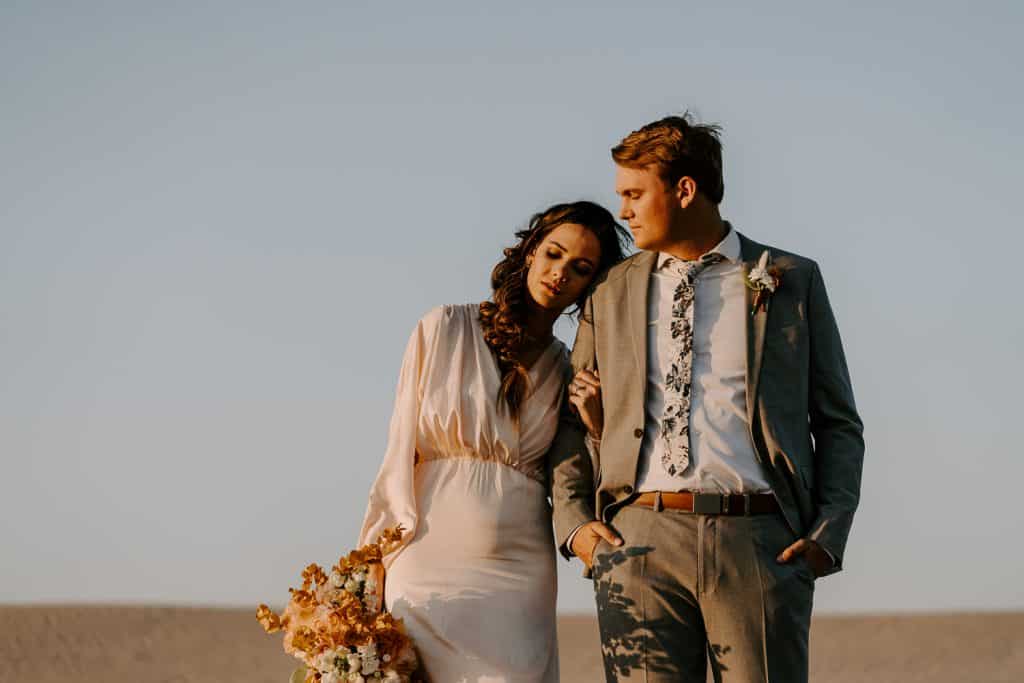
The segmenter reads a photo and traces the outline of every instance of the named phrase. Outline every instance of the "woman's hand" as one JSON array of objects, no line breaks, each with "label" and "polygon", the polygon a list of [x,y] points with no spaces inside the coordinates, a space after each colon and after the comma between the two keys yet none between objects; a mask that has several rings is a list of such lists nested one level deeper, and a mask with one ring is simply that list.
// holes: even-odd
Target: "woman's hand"
[{"label": "woman's hand", "polygon": [[592,439],[600,440],[603,428],[603,411],[599,375],[597,370],[591,371],[583,369],[577,373],[569,385],[569,402],[573,406],[590,435]]}]

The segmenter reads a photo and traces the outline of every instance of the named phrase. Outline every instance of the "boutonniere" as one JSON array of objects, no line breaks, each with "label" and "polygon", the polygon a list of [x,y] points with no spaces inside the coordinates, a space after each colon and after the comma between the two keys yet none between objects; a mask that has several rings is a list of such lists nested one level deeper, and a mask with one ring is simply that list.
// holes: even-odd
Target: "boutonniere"
[{"label": "boutonniere", "polygon": [[745,281],[746,286],[755,292],[753,300],[751,315],[755,315],[758,311],[766,308],[770,296],[774,293],[781,283],[782,279],[782,271],[777,266],[768,266],[769,250],[764,250],[756,266],[750,270]]}]

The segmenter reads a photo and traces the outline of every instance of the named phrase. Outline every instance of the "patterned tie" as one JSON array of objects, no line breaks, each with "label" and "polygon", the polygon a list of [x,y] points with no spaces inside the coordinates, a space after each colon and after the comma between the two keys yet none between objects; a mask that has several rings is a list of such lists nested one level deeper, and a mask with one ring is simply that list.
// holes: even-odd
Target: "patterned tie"
[{"label": "patterned tie", "polygon": [[721,254],[714,252],[703,255],[699,261],[684,261],[670,257],[665,263],[665,270],[681,279],[674,293],[671,323],[671,363],[665,379],[665,406],[661,421],[661,436],[664,441],[662,464],[666,472],[672,477],[681,477],[690,464],[689,426],[692,367],[694,307],[694,284],[699,274],[708,267],[726,259]]}]

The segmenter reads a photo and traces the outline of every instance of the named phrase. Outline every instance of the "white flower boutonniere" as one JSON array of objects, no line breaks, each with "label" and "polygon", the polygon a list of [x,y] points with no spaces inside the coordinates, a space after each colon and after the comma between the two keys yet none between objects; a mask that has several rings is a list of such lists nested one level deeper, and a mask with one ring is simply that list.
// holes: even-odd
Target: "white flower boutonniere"
[{"label": "white flower boutonniere", "polygon": [[766,308],[768,299],[777,289],[780,285],[782,280],[782,272],[778,267],[768,265],[769,259],[769,250],[764,250],[756,266],[750,270],[745,281],[747,287],[755,291],[751,315]]}]

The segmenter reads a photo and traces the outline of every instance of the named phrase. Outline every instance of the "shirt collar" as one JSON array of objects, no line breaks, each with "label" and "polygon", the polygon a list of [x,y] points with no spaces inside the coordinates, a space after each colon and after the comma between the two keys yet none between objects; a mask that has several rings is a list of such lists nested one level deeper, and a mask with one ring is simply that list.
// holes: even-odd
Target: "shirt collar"
[{"label": "shirt collar", "polygon": [[[740,260],[741,252],[741,247],[738,234],[727,221],[725,224],[728,232],[719,243],[707,253],[720,253],[728,262],[735,262]],[[660,270],[666,263],[669,259],[676,258],[664,252],[659,252],[655,270]]]}]

